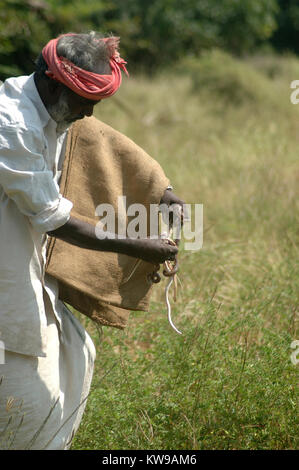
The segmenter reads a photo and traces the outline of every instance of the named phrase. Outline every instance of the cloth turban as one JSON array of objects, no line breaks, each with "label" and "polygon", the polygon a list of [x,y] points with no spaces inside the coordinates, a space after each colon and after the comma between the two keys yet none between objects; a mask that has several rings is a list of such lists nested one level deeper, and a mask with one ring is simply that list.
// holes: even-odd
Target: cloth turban
[{"label": "cloth turban", "polygon": [[[48,66],[46,73],[49,77],[58,81],[65,85],[77,94],[85,98],[97,101],[111,96],[117,91],[121,84],[122,78],[121,69],[128,75],[124,60],[120,56],[117,49],[119,38],[114,37],[99,39],[95,39],[95,41],[102,41],[106,42],[110,55],[109,61],[111,69],[111,74],[99,74],[88,71],[78,67],[66,58],[62,56],[58,57],[57,52],[57,44],[62,36],[59,36],[58,38],[50,40],[42,50],[42,54]],[[62,35],[65,36],[70,36],[74,34]]]}]

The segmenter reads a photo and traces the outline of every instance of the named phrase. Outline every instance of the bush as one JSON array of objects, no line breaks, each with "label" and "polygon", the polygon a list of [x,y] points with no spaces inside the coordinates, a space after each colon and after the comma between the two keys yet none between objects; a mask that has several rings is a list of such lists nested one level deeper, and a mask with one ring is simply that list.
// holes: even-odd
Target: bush
[{"label": "bush", "polygon": [[[264,57],[256,57],[253,59],[241,60],[223,51],[217,49],[213,49],[203,53],[200,58],[189,57],[185,59],[177,66],[177,70],[191,76],[192,82],[193,92],[202,93],[206,93],[215,100],[220,100],[226,105],[231,105],[236,106],[246,103],[259,107],[273,105],[283,109],[284,102],[289,106],[289,99],[281,100],[281,92],[278,94],[276,82],[270,76],[269,70],[274,69],[276,73],[285,74],[289,63],[285,60],[286,70],[281,70],[281,65],[284,60],[279,61],[274,59],[268,59],[267,66],[260,67],[260,64],[264,62]],[[299,64],[294,61],[294,66]],[[288,94],[289,87],[285,90]]]},{"label": "bush", "polygon": [[33,63],[39,52],[41,45],[48,41],[51,35],[49,20],[49,10],[46,2],[35,2],[32,0],[0,0],[0,80],[13,75],[18,75],[26,73],[31,73],[34,67]]}]

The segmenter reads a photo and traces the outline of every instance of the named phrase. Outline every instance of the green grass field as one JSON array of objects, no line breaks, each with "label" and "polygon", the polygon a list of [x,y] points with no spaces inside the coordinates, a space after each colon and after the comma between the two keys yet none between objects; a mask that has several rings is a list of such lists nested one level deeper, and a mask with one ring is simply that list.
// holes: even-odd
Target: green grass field
[{"label": "green grass field", "polygon": [[185,251],[181,245],[178,300],[173,306],[173,320],[184,335],[177,335],[168,324],[164,295],[165,280],[155,286],[150,311],[132,313],[126,331],[103,327],[101,340],[96,326],[78,314],[93,338],[97,348],[97,359],[91,392],[84,417],[72,449],[298,449],[298,389],[299,367],[290,360],[292,340],[299,340],[298,320],[299,274],[299,225],[298,202],[299,172],[299,107],[290,103],[290,82],[299,78],[299,61],[292,57],[267,56],[236,60],[215,50],[199,60],[189,59],[154,78],[136,77],[125,79],[118,95],[98,105],[96,116],[131,138],[160,163],[173,184],[175,192],[188,203],[202,203],[204,208],[204,237],[202,250],[195,252]]}]

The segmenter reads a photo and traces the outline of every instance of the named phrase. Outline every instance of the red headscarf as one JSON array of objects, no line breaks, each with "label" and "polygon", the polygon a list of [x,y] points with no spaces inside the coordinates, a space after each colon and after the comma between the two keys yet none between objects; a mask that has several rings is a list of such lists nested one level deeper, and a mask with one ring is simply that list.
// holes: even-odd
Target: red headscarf
[{"label": "red headscarf", "polygon": [[[110,38],[97,39],[97,41],[106,41],[111,54],[110,59],[111,74],[106,74],[102,75],[91,72],[78,67],[64,57],[58,57],[56,49],[57,43],[62,36],[58,38],[50,40],[42,50],[42,54],[48,66],[46,73],[49,77],[58,81],[65,85],[77,94],[85,98],[97,101],[111,96],[117,91],[121,84],[122,78],[121,69],[128,75],[127,70],[125,66],[126,62],[120,57],[117,50],[119,38],[114,37]],[[74,34],[68,34],[63,36],[72,35]]]}]

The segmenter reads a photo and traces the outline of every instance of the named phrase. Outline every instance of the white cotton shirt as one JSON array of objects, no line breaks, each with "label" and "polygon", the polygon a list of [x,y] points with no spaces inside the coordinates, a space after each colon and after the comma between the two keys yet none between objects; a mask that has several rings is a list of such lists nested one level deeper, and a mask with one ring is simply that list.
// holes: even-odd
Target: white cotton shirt
[{"label": "white cotton shirt", "polygon": [[55,303],[57,299],[57,285],[52,278],[45,279],[46,233],[66,224],[73,204],[59,193],[58,182],[63,156],[66,133],[58,136],[56,132],[56,123],[49,115],[37,91],[33,75],[7,79],[0,88],[0,340],[4,342],[5,348],[10,351],[35,356],[45,356],[46,346],[45,332],[47,323],[44,300],[46,295],[55,315]]}]

